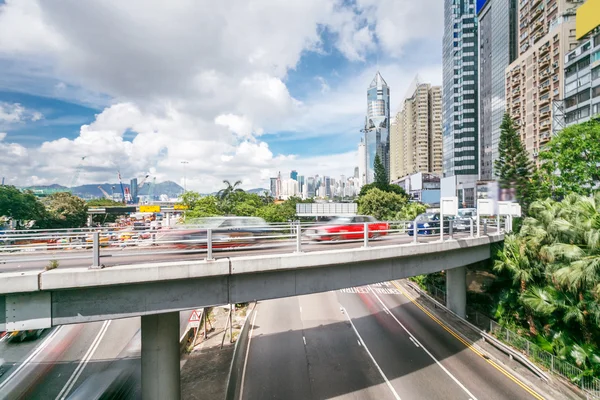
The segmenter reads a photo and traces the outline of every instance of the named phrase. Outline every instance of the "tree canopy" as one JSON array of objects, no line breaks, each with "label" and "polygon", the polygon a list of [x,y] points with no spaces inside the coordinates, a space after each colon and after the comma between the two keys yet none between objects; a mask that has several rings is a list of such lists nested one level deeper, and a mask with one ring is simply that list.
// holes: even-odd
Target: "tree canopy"
[{"label": "tree canopy", "polygon": [[51,228],[69,228],[86,226],[87,218],[87,214],[88,206],[84,200],[68,192],[55,193],[43,199],[43,204],[45,205],[47,212],[46,220],[39,223],[40,227]]},{"label": "tree canopy", "polygon": [[406,197],[392,192],[387,192],[383,191],[378,188],[373,188],[358,199],[358,213],[365,215],[370,215],[380,220],[393,220],[408,202]]},{"label": "tree canopy", "polygon": [[570,193],[576,193],[584,195],[590,195],[600,182],[600,118],[597,117],[589,121],[564,128],[549,142],[539,155],[543,176],[541,182],[546,193],[552,193],[556,198],[560,198]]},{"label": "tree canopy", "polygon": [[47,211],[43,205],[35,195],[29,191],[22,192],[17,187],[4,185],[0,187],[0,215],[17,221],[40,221],[45,219],[47,215]]}]

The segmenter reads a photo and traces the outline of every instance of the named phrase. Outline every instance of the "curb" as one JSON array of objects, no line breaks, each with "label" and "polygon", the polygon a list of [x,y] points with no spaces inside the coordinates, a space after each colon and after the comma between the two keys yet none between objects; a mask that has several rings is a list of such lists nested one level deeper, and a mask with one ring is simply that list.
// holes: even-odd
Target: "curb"
[{"label": "curb", "polygon": [[[456,318],[462,323],[482,337],[482,339],[510,357],[512,359],[514,359],[541,379],[546,382],[550,382],[550,377],[540,368],[520,353],[499,341],[494,337],[483,331],[468,321],[462,318],[430,296],[413,282],[406,281],[409,287],[433,303],[438,307],[442,309]],[[460,335],[463,336],[460,332],[455,332]],[[480,347],[476,346],[482,351]]]},{"label": "curb", "polygon": [[242,329],[235,343],[230,369],[227,381],[226,393],[225,400],[235,400],[239,395],[241,387],[240,375],[241,375],[246,354],[248,341],[251,317],[254,313],[256,308],[257,302],[249,304]]}]

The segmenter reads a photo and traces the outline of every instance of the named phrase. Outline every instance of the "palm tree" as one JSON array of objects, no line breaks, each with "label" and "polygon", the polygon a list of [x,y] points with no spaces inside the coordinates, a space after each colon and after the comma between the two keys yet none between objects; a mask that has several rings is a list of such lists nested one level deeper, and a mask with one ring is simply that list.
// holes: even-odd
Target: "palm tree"
[{"label": "palm tree", "polygon": [[226,186],[225,188],[218,191],[217,196],[220,200],[226,200],[232,193],[239,192],[244,192],[244,190],[238,187],[242,184],[242,181],[240,180],[237,181],[232,185],[229,180],[223,180],[223,182]]}]

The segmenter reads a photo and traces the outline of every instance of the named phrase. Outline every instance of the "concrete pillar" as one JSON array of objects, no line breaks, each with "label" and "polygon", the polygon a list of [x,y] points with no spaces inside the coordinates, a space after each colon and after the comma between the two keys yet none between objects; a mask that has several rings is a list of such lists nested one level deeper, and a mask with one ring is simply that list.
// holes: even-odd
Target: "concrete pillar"
[{"label": "concrete pillar", "polygon": [[180,364],[179,341],[179,311],[160,314],[141,316],[141,347],[142,399],[147,400],[161,400],[168,399],[176,400],[180,399]]},{"label": "concrete pillar", "polygon": [[446,306],[452,311],[464,319],[466,315],[466,267],[459,267],[447,270],[446,271],[446,287],[447,291],[446,298]]}]

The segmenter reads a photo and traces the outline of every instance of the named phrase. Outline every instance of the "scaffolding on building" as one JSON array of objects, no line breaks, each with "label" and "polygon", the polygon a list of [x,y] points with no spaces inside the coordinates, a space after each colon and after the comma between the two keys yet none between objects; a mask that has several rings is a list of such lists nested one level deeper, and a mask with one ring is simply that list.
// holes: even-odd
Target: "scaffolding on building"
[{"label": "scaffolding on building", "polygon": [[552,135],[554,136],[558,134],[566,126],[564,110],[564,100],[552,100]]}]

